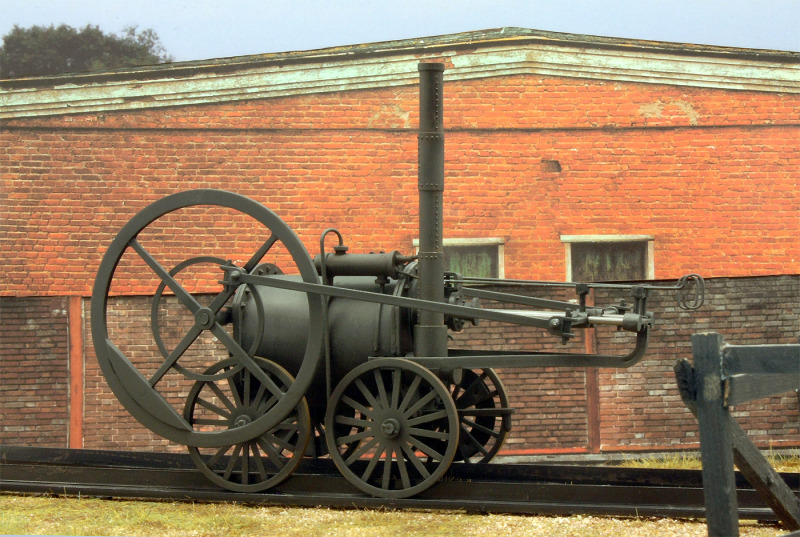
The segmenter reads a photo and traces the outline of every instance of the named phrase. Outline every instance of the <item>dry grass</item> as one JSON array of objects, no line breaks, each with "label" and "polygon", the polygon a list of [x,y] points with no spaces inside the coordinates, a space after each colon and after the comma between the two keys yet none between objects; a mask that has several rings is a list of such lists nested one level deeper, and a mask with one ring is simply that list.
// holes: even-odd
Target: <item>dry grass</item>
[{"label": "dry grass", "polygon": [[[699,458],[696,454],[678,452],[655,458],[644,458],[631,460],[620,463],[621,466],[637,468],[670,469],[690,469],[697,470],[701,469],[701,462]],[[787,454],[777,453],[768,453],[767,458],[771,465],[779,472],[800,472],[800,454],[791,453]]]},{"label": "dry grass", "polygon": [[[647,537],[659,536],[704,537],[708,534],[703,521],[598,517],[586,516],[558,517],[499,515],[476,515],[452,512],[351,510],[319,508],[256,507],[233,504],[201,504],[0,495],[0,534],[99,536],[111,535],[140,536],[220,536],[233,537],[275,535],[290,537],[330,536],[334,537],[368,536],[392,537],[441,536],[501,536],[594,537],[608,536]],[[770,537],[784,533],[777,527],[744,522],[741,531],[742,537]]]}]

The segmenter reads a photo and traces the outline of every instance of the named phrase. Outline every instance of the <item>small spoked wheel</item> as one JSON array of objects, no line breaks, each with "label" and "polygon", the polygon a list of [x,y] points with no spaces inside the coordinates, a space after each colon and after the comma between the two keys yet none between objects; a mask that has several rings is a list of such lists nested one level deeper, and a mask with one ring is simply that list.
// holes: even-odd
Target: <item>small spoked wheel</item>
[{"label": "small spoked wheel", "polygon": [[459,427],[457,409],[445,385],[430,370],[407,360],[396,358],[385,358],[368,362],[357,367],[344,377],[332,394],[325,421],[326,440],[330,455],[339,470],[348,481],[362,491],[374,496],[392,498],[410,497],[427,489],[440,479],[453,461],[458,445]]},{"label": "small spoked wheel", "polygon": [[501,448],[511,428],[510,421],[511,412],[505,388],[498,376],[492,369],[484,369],[472,370],[466,369],[461,371],[460,381],[447,384],[458,411],[460,427],[459,444],[455,457],[456,461],[487,463],[494,457]]},{"label": "small spoked wheel", "polygon": [[[281,422],[256,438],[234,444],[210,448],[188,447],[191,458],[204,474],[214,483],[227,489],[240,492],[259,492],[278,485],[290,476],[302,461],[311,436],[311,421],[307,403],[304,397]],[[240,428],[251,423],[271,409],[294,380],[286,370],[271,361],[255,358],[258,364],[272,381],[271,385],[263,384],[246,369],[240,368],[235,360],[227,360],[214,365],[205,372],[208,376],[217,380],[197,381],[189,394],[183,416],[196,429],[210,431]],[[234,375],[218,378],[220,373],[235,371]]]}]

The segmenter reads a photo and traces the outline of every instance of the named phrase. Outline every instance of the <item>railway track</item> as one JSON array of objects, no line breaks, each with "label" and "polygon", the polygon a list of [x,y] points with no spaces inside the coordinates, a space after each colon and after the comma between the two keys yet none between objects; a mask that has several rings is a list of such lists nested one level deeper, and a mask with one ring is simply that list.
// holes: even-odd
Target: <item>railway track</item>
[{"label": "railway track", "polygon": [[[290,479],[280,486],[265,493],[235,493],[218,488],[200,473],[187,455],[178,454],[117,452],[0,446],[0,492],[41,493],[89,497],[141,498],[162,500],[232,502],[251,504],[348,508],[436,509],[475,512],[542,514],[587,514],[684,518],[704,517],[701,473],[689,470],[649,470],[612,467],[566,466],[518,464],[453,465],[443,480],[420,495],[407,499],[390,499],[367,497],[349,484],[328,460],[306,460]],[[775,515],[741,477],[737,476],[740,518],[775,521]],[[784,478],[793,490],[800,491],[800,474],[783,474]]]}]

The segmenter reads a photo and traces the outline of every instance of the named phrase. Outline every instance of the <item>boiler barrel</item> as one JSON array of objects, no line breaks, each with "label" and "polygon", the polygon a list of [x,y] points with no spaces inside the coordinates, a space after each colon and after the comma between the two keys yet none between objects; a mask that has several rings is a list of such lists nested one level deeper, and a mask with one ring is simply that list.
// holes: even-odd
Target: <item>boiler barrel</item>
[{"label": "boiler barrel", "polygon": [[[304,293],[265,286],[241,287],[235,296],[233,306],[234,337],[238,339],[244,349],[251,349],[260,331],[261,335],[255,354],[278,363],[294,375],[299,370],[306,348],[309,324],[308,298]],[[396,307],[336,297],[328,301],[328,321],[330,334],[332,381],[334,386],[350,370],[366,361],[369,356],[403,356],[413,351],[413,312]],[[381,293],[381,288],[372,277],[338,277],[333,280],[335,286]],[[382,289],[385,294],[395,294],[402,282],[392,281]],[[263,319],[259,320],[258,300],[252,294],[257,293],[263,306]],[[278,275],[269,277],[300,280],[299,276]],[[320,367],[317,381],[322,383],[324,373]],[[259,330],[258,323],[263,323],[263,330]]]}]

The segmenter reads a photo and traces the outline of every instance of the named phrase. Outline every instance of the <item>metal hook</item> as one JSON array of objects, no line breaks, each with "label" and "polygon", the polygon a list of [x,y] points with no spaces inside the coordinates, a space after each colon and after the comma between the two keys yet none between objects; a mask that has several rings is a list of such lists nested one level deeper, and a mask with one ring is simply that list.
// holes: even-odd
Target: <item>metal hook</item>
[{"label": "metal hook", "polygon": [[703,305],[705,293],[705,284],[703,278],[697,274],[689,274],[680,278],[676,287],[680,291],[688,286],[691,290],[691,284],[694,284],[694,293],[693,298],[689,292],[678,292],[678,303],[680,308],[684,310],[697,310]]}]

